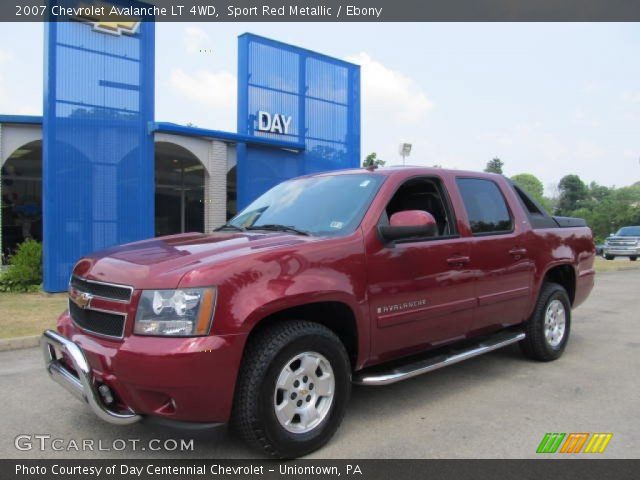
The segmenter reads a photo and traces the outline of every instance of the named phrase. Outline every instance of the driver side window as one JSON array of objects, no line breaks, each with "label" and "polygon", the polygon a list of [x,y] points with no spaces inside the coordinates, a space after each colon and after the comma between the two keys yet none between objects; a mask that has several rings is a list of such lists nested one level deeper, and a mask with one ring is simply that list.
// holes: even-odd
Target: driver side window
[{"label": "driver side window", "polygon": [[398,212],[412,210],[418,210],[430,213],[436,221],[438,228],[437,235],[430,238],[438,238],[451,236],[456,234],[455,227],[455,222],[451,214],[448,202],[445,196],[441,182],[438,178],[420,177],[407,180],[404,184],[401,185],[387,205],[381,219],[382,224],[387,225],[392,215]]}]

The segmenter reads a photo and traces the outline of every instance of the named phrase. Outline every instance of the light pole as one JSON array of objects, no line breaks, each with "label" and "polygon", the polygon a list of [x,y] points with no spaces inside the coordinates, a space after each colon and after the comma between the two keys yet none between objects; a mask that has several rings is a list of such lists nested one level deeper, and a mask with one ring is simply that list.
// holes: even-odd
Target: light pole
[{"label": "light pole", "polygon": [[405,165],[405,161],[406,157],[410,155],[412,147],[412,143],[401,143],[399,148],[399,152],[403,159],[403,166]]}]

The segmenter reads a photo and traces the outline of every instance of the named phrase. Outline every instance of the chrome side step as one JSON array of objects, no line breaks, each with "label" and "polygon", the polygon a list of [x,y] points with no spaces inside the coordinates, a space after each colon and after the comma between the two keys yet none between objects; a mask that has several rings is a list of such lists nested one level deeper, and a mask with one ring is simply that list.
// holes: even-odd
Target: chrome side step
[{"label": "chrome side step", "polygon": [[488,338],[482,340],[463,350],[435,356],[396,367],[389,370],[380,370],[380,367],[374,367],[376,371],[368,370],[357,372],[353,377],[352,382],[359,385],[376,386],[391,384],[429,372],[475,357],[520,341],[525,338],[525,333],[518,331],[510,331],[508,332],[500,332]]}]

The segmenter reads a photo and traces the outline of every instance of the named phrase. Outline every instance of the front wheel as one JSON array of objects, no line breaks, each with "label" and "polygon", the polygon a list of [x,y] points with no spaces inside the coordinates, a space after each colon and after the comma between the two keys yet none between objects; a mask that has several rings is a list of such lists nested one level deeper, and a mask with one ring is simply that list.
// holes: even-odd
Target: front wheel
[{"label": "front wheel", "polygon": [[604,257],[607,260],[613,260],[615,258],[614,255],[605,254]]},{"label": "front wheel", "polygon": [[232,424],[241,437],[251,445],[276,458],[293,458],[302,456],[319,448],[329,441],[341,423],[351,389],[350,362],[342,342],[334,333],[322,325],[305,321],[286,321],[259,332],[249,341],[238,379],[232,417]]},{"label": "front wheel", "polygon": [[540,361],[550,361],[555,360],[561,356],[565,348],[569,338],[571,322],[571,304],[566,291],[561,285],[549,282],[544,282],[532,316],[525,324],[525,339],[520,342],[524,354],[530,358]]},{"label": "front wheel", "polygon": [[635,261],[637,260],[637,256],[631,256],[630,259],[630,261]]}]

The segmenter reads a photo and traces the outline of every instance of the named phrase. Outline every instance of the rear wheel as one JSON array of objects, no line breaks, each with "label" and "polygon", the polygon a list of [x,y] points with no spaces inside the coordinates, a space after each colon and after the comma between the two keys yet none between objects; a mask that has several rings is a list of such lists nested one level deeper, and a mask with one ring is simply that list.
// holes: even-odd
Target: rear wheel
[{"label": "rear wheel", "polygon": [[630,261],[635,261],[637,260],[637,256],[631,256],[630,259]]},{"label": "rear wheel", "polygon": [[250,340],[241,368],[235,397],[232,424],[241,437],[251,445],[276,458],[293,458],[305,455],[323,446],[334,435],[342,420],[351,389],[350,362],[343,344],[334,333],[322,325],[305,321],[288,321],[267,328]]},{"label": "rear wheel", "polygon": [[566,291],[561,285],[549,282],[544,282],[533,314],[525,325],[526,338],[520,342],[524,354],[530,358],[540,361],[551,361],[561,357],[569,338],[571,319],[571,304]]}]

